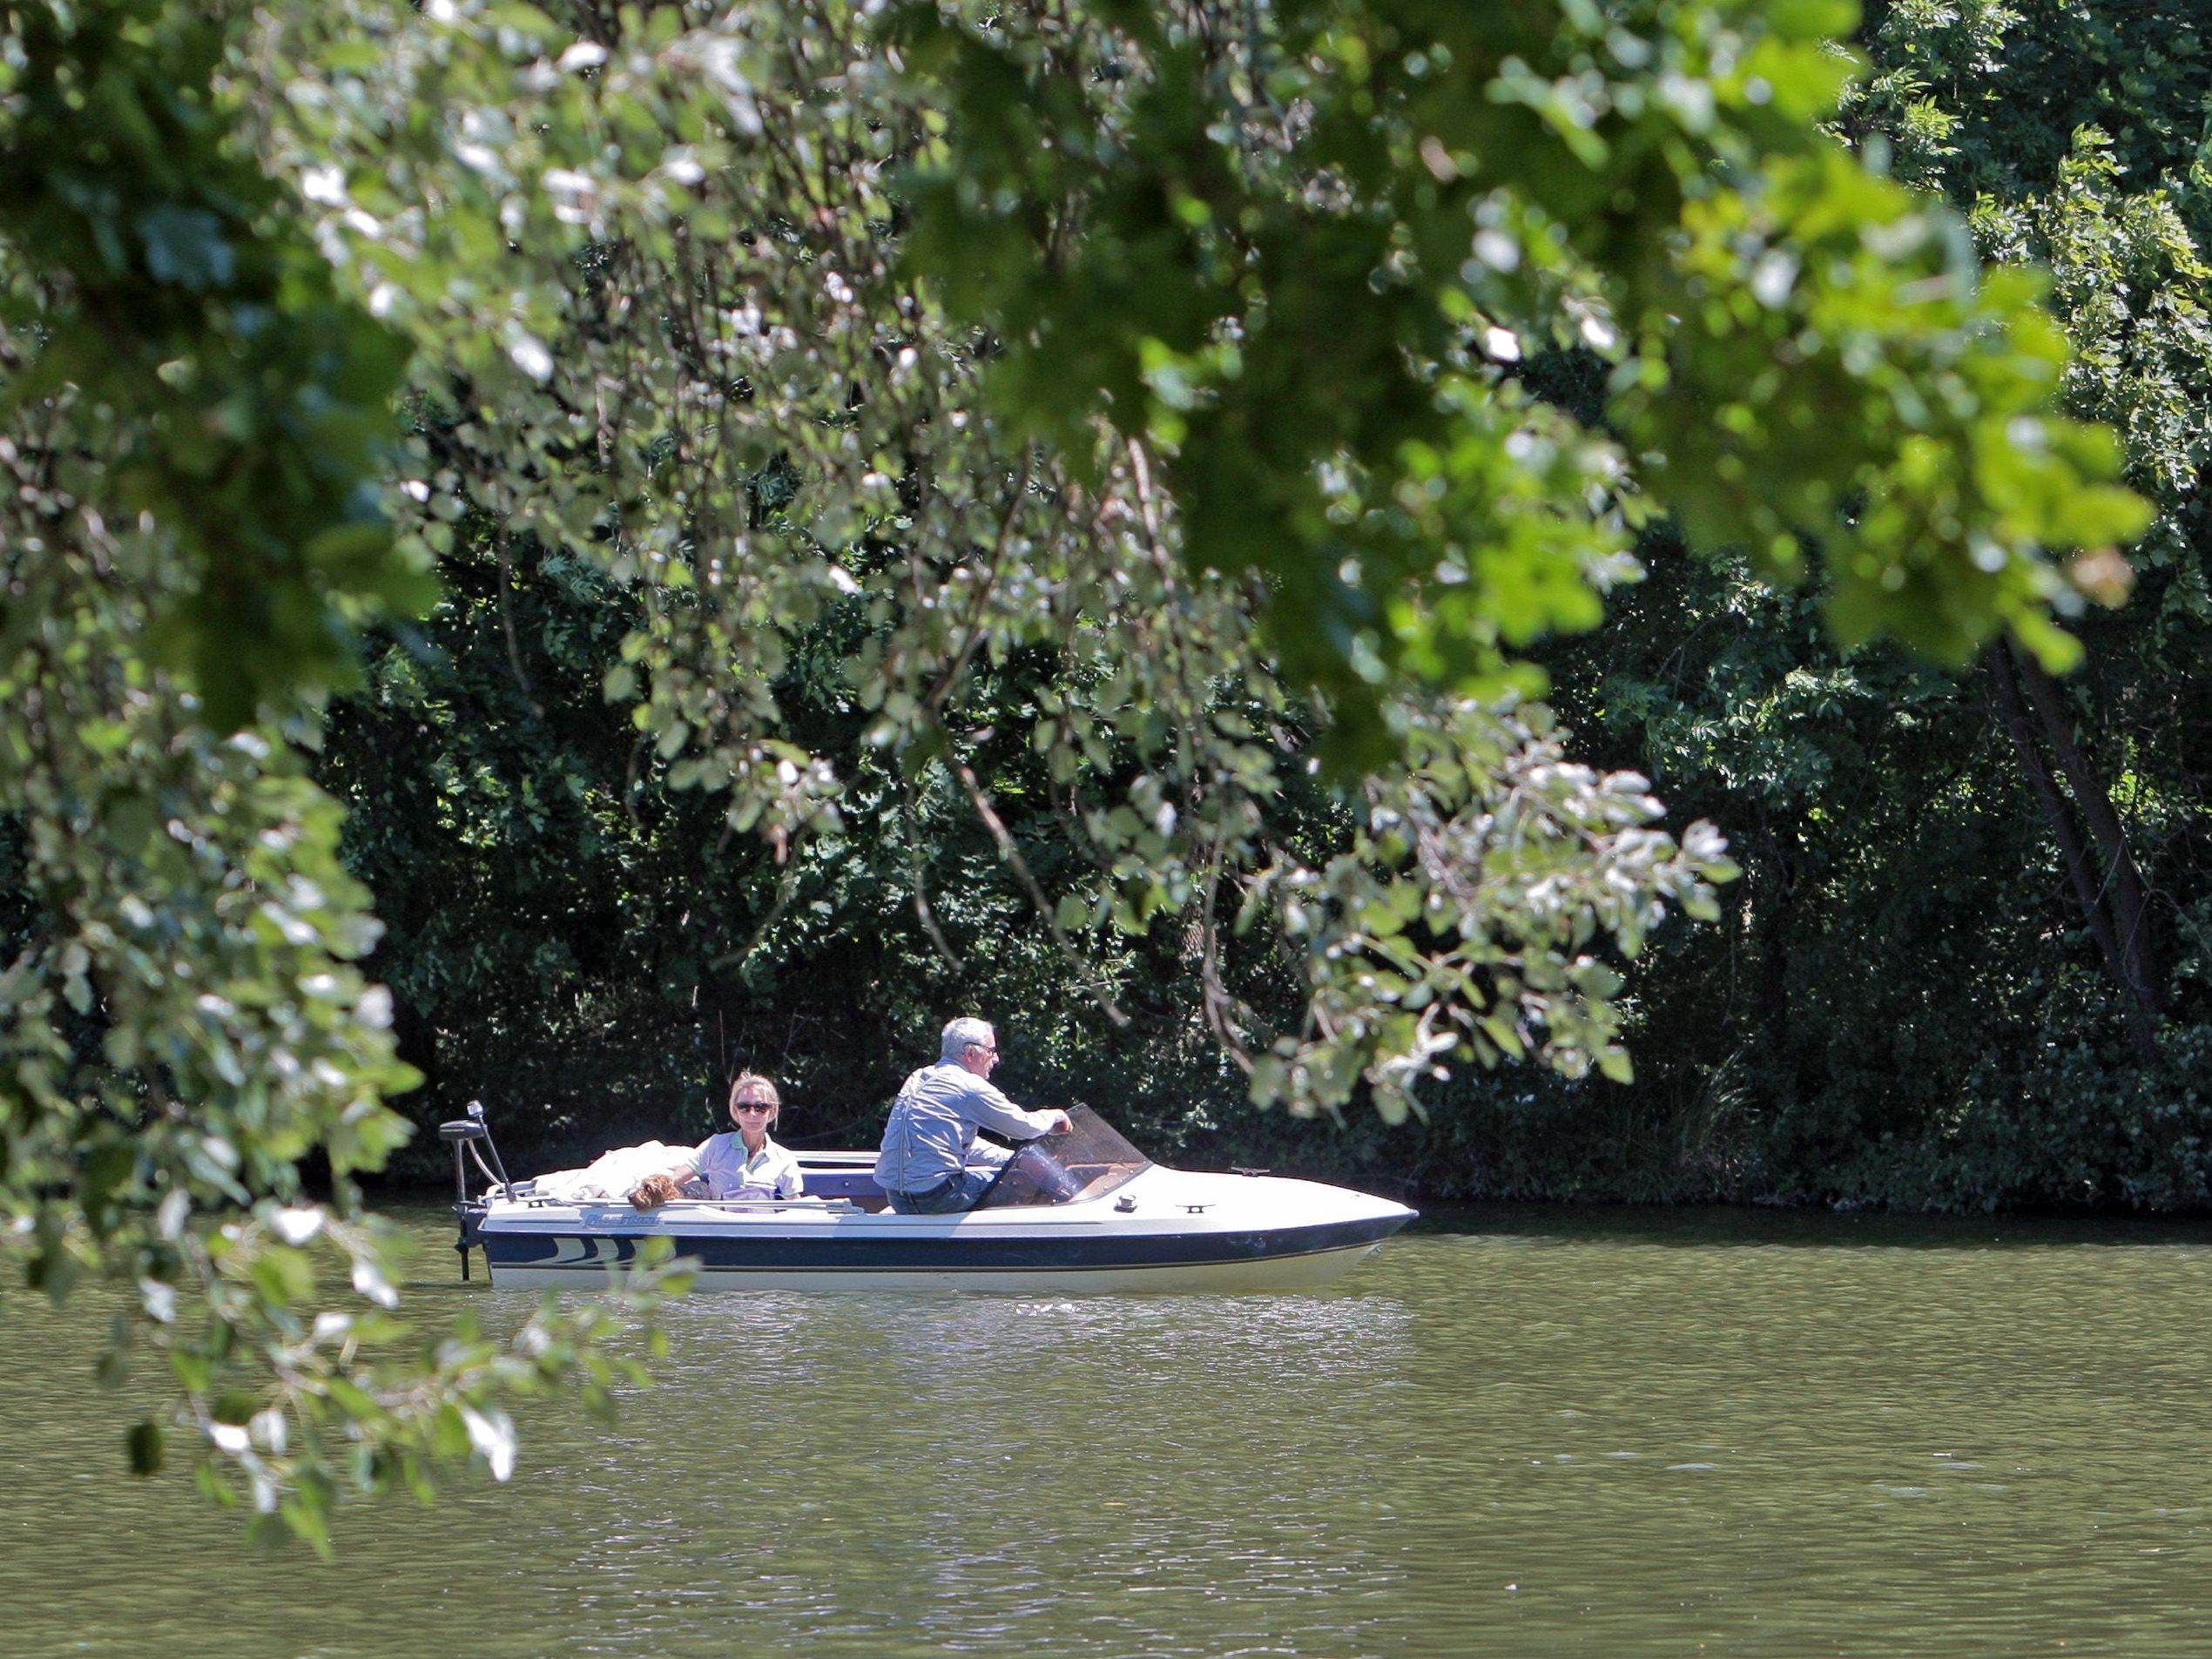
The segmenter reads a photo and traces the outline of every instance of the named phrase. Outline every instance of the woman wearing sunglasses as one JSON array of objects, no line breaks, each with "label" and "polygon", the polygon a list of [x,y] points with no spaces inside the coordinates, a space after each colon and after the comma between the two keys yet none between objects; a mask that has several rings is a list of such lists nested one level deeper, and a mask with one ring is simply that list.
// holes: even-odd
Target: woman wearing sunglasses
[{"label": "woman wearing sunglasses", "polygon": [[683,1196],[699,1196],[712,1199],[789,1199],[801,1196],[805,1186],[797,1157],[770,1138],[769,1132],[779,1118],[780,1099],[773,1082],[749,1071],[737,1077],[731,1092],[729,1111],[737,1131],[710,1136],[683,1162],[643,1180],[631,1194],[631,1204],[641,1211]]}]

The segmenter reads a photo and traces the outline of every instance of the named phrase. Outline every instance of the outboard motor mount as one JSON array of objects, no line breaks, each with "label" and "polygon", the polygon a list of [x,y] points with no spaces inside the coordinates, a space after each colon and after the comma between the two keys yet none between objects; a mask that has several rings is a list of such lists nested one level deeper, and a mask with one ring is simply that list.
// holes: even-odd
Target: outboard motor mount
[{"label": "outboard motor mount", "polygon": [[502,1189],[510,1200],[516,1192],[489,1130],[481,1101],[469,1102],[466,1117],[440,1123],[439,1136],[453,1146],[457,1193],[453,1207],[459,1230],[455,1246],[461,1258],[464,1283],[470,1278],[469,1250],[482,1242],[479,1224],[485,1212],[484,1201],[470,1199],[467,1161],[472,1159],[485,1180]]}]

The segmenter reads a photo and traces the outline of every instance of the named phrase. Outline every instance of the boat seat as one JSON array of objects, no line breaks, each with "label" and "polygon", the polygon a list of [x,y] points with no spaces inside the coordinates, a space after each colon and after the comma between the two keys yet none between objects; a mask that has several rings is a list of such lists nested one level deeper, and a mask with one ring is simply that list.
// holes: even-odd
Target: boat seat
[{"label": "boat seat", "polygon": [[869,1212],[878,1212],[888,1206],[883,1194],[869,1170],[863,1169],[805,1169],[804,1176],[807,1195],[829,1199],[847,1199]]}]

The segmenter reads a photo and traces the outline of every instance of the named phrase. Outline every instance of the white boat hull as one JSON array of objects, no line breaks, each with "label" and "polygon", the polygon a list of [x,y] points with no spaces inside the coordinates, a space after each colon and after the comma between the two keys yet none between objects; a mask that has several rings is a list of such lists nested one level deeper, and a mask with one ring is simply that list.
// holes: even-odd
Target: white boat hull
[{"label": "white boat hull", "polygon": [[1274,1177],[1184,1172],[1151,1166],[1108,1194],[1059,1205],[989,1209],[947,1216],[896,1215],[837,1199],[678,1204],[641,1213],[624,1205],[493,1199],[475,1225],[496,1287],[593,1288],[658,1237],[695,1265],[694,1288],[704,1290],[978,1291],[1028,1295],[1305,1291],[1332,1283],[1355,1267],[1414,1215],[1406,1206],[1339,1187]]}]

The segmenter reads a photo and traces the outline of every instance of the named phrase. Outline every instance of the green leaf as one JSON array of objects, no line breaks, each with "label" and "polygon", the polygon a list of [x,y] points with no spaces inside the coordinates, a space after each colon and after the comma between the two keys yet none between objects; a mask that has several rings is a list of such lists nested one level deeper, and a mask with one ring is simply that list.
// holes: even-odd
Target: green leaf
[{"label": "green leaf", "polygon": [[165,1435],[159,1426],[151,1420],[142,1420],[129,1429],[126,1434],[126,1453],[129,1469],[133,1475],[150,1478],[162,1469],[165,1454]]},{"label": "green leaf", "polygon": [[1857,0],[1767,0],[1764,9],[1768,26],[1781,38],[1824,43],[1849,40],[1858,28],[1861,13]]}]

